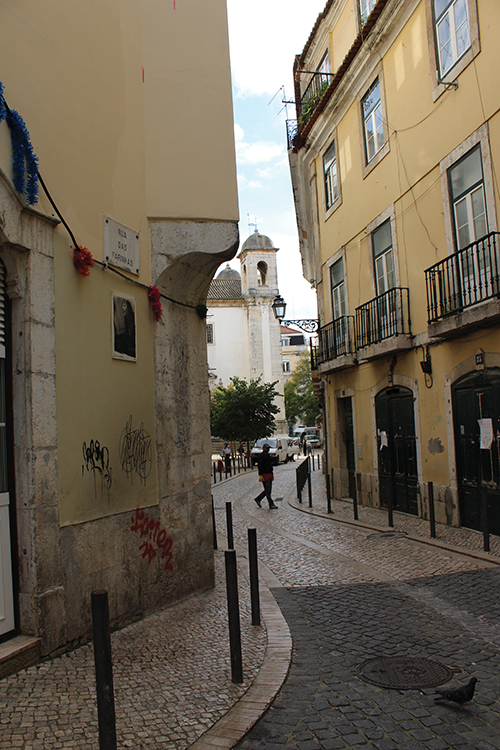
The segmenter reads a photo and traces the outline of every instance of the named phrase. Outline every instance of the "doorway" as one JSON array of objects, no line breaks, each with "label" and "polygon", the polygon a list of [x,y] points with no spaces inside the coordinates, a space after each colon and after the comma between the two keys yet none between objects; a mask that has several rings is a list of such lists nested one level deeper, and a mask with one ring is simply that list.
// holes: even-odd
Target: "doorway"
[{"label": "doorway", "polygon": [[481,488],[484,483],[487,488],[489,532],[500,535],[500,473],[499,469],[500,423],[500,370],[493,369],[472,373],[461,378],[452,386],[452,396],[455,442],[457,482],[461,525],[477,530],[481,530]]},{"label": "doorway", "polygon": [[347,469],[348,475],[348,496],[354,499],[356,490],[356,479],[355,474],[356,470],[355,453],[353,411],[352,397],[343,397],[338,399],[339,411],[339,424],[342,434],[342,440],[343,450],[341,450],[341,468]]},{"label": "doorway", "polygon": [[377,394],[375,401],[377,436],[379,491],[380,503],[382,507],[387,507],[391,496],[393,509],[416,515],[418,514],[417,490],[418,478],[417,471],[414,411],[414,398],[412,390],[402,387],[391,387]]},{"label": "doorway", "polygon": [[6,396],[8,371],[7,370],[7,324],[5,284],[5,267],[0,260],[0,637],[14,629],[14,612],[12,566],[10,508],[11,494],[9,490],[8,476],[9,430],[8,418],[9,414],[8,402]]}]

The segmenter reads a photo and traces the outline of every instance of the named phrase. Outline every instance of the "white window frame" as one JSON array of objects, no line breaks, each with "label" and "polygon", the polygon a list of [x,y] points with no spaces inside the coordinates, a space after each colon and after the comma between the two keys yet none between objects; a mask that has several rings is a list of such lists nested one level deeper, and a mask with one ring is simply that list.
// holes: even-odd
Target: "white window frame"
[{"label": "white window frame", "polygon": [[[440,78],[444,78],[471,46],[469,15],[468,10],[467,0],[448,0],[448,4],[441,13],[438,19],[435,14],[436,43],[438,55]],[[441,44],[441,30],[445,25],[449,25],[450,34],[447,43],[449,42],[451,62],[444,68],[443,61],[442,51],[445,45]],[[465,9],[466,15],[465,20],[458,28],[456,14],[459,6]],[[466,25],[466,45],[461,52],[459,48],[460,32],[463,32]],[[434,14],[435,12],[435,0],[434,1]]]},{"label": "white window frame", "polygon": [[[212,323],[206,323],[206,341],[207,345],[214,345],[215,343],[214,330],[214,324]],[[210,338],[209,331],[211,332],[211,341],[208,339]]]},{"label": "white window frame", "polygon": [[[431,79],[433,89],[432,98],[434,102],[449,88],[449,83],[456,81],[460,75],[478,54],[481,50],[479,32],[479,23],[477,7],[477,0],[466,0],[469,25],[469,31],[470,45],[467,49],[443,75],[441,71],[438,36],[434,8],[434,0],[425,0],[426,21]],[[451,4],[455,0],[450,0]]]},{"label": "white window frame", "polygon": [[359,0],[359,10],[360,22],[361,28],[365,24],[369,17],[372,11],[375,4],[375,0]]},{"label": "white window frame", "polygon": [[[365,86],[361,90],[361,94],[358,98],[359,134],[362,159],[363,179],[365,179],[371,172],[389,152],[390,146],[388,135],[384,80],[382,65],[380,64],[374,72],[372,76]],[[377,149],[371,158],[368,161],[368,143],[366,131],[366,122],[370,116],[365,116],[364,103],[371,90],[373,89],[378,80],[380,96],[380,103],[377,107],[377,110],[380,105],[380,112],[382,122],[383,134],[383,143],[377,143]],[[370,113],[371,116],[375,109]]]},{"label": "white window frame", "polygon": [[282,360],[283,374],[291,374],[292,372],[291,361],[289,360]]},{"label": "white window frame", "polygon": [[[338,166],[336,142],[333,138],[323,155],[323,166],[325,205],[325,210],[329,212],[339,198],[339,189]],[[334,155],[332,159],[331,155],[332,150]]]}]

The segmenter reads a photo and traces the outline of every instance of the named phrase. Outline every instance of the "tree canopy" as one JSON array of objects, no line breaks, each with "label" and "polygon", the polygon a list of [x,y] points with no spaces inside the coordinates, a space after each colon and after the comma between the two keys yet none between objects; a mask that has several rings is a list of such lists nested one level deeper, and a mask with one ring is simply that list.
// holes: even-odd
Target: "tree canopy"
[{"label": "tree canopy", "polygon": [[228,441],[242,441],[249,442],[272,435],[275,429],[275,416],[280,410],[274,401],[279,395],[275,388],[278,381],[271,383],[261,383],[261,377],[248,381],[233,376],[230,387],[219,387],[213,391],[211,403],[211,434]]},{"label": "tree canopy", "polygon": [[309,355],[306,351],[300,357],[297,365],[293,373],[284,386],[286,420],[293,425],[298,421],[307,426],[316,425],[321,419],[321,411],[320,406],[314,392],[311,377],[311,368]]}]

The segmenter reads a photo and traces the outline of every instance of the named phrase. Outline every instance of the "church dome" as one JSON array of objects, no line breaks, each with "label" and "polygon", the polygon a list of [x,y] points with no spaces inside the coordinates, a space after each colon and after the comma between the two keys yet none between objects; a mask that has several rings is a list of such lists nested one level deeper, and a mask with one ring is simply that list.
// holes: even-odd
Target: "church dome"
[{"label": "church dome", "polygon": [[230,265],[226,263],[226,267],[217,275],[216,279],[229,280],[240,280],[241,278],[240,273],[234,269],[230,267]]},{"label": "church dome", "polygon": [[242,245],[241,252],[248,250],[275,249],[272,240],[267,236],[260,234],[257,229],[247,239]]}]

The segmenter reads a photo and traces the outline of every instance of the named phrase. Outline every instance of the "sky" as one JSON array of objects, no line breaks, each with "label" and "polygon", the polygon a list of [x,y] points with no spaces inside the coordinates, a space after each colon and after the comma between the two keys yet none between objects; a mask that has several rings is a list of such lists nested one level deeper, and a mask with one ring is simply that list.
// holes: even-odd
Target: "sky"
[{"label": "sky", "polygon": [[[287,154],[286,125],[287,114],[283,99],[293,100],[293,64],[295,55],[301,53],[319,13],[324,9],[326,0],[256,0],[249,4],[240,0],[227,0],[231,61],[240,218],[240,237],[242,242],[257,228],[260,233],[269,236],[279,251],[277,255],[279,291],[287,303],[286,318],[317,318],[316,294],[309,283],[303,278]],[[288,119],[296,119],[294,104],[288,106]],[[240,271],[239,260],[234,259],[229,265]]]}]

